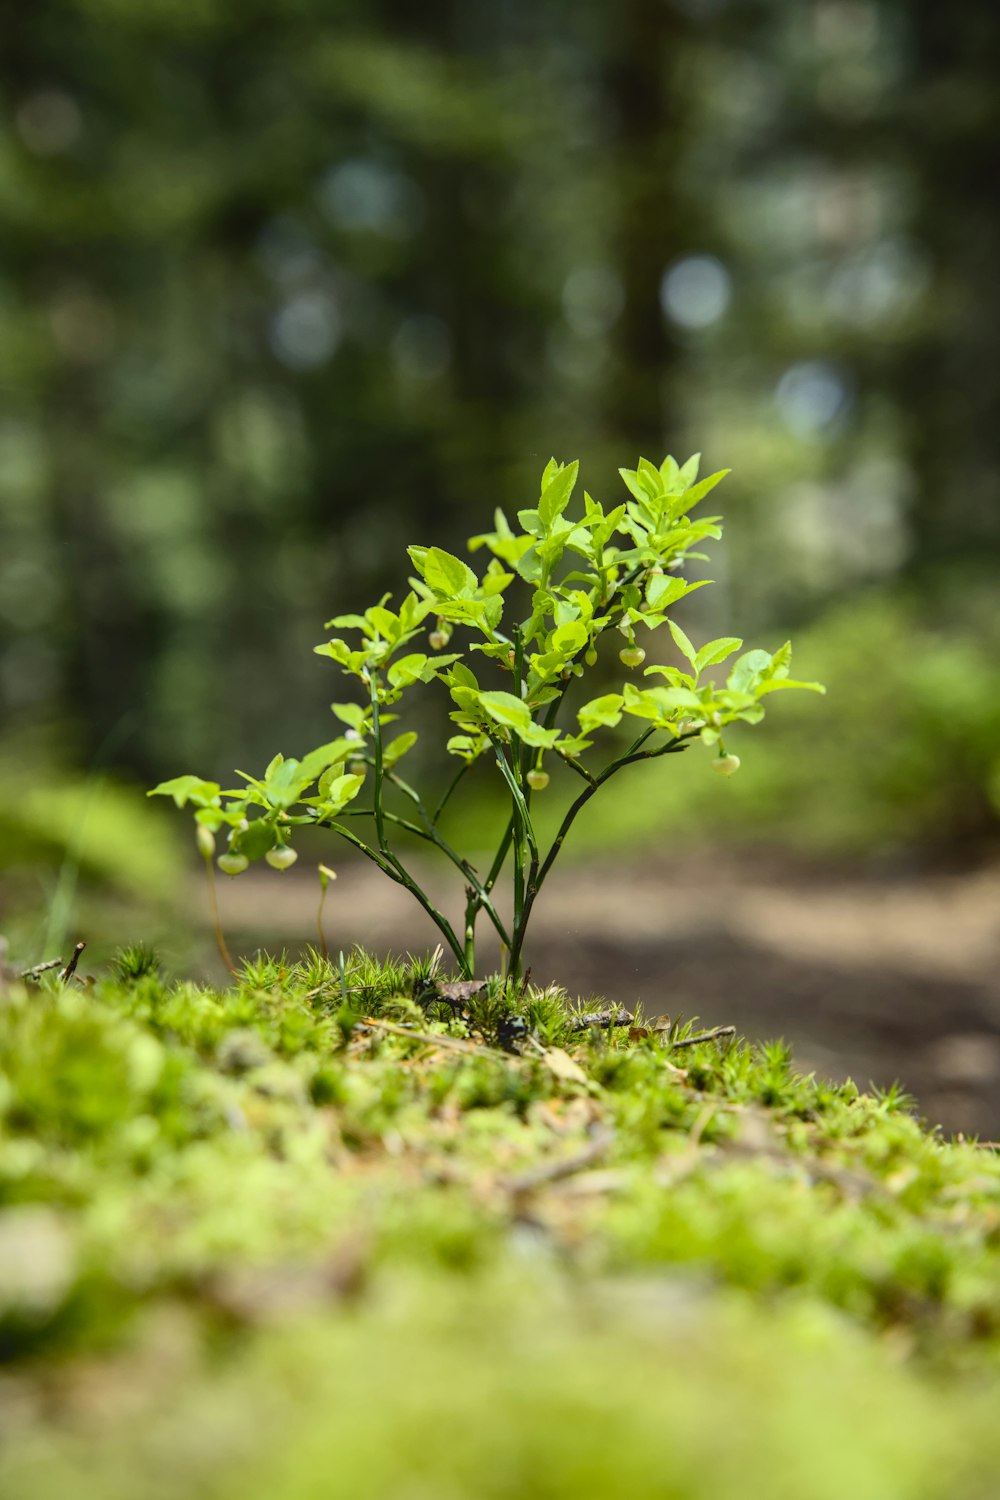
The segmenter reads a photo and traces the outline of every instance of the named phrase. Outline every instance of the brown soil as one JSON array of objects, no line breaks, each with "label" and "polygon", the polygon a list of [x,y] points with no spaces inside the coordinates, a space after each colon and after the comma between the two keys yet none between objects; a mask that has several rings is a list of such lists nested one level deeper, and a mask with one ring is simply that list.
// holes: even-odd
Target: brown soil
[{"label": "brown soil", "polygon": [[[648,1011],[734,1024],[750,1038],[783,1037],[793,1044],[799,1067],[885,1086],[898,1078],[918,1099],[922,1113],[948,1130],[1000,1137],[1000,866],[967,873],[909,873],[864,877],[767,859],[703,854],[672,863],[567,865],[553,875],[536,907],[529,958],[535,981],[556,980],[574,994],[641,1003]],[[361,943],[377,952],[423,951],[437,942],[436,932],[409,895],[369,867],[344,864],[327,900],[327,933],[331,947]],[[224,885],[220,895],[226,928],[243,949],[301,944],[315,939],[317,882],[296,870],[283,877],[257,872]],[[481,968],[496,966],[497,952],[484,945]],[[444,886],[440,898],[454,901],[455,890]]]}]

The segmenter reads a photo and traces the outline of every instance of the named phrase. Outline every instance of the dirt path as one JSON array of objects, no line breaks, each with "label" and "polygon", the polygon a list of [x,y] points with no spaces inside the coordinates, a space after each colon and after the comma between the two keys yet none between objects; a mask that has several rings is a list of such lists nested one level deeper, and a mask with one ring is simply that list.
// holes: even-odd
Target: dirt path
[{"label": "dirt path", "polygon": [[[671,866],[576,865],[554,874],[536,909],[530,959],[535,980],[557,979],[575,994],[599,994],[631,1003],[639,998],[647,1010],[733,1023],[753,1038],[783,1036],[794,1045],[799,1064],[830,1075],[886,1085],[898,1077],[917,1098],[925,1115],[949,1129],[1000,1137],[1000,867],[964,874],[853,875],[762,858],[735,859],[705,852]],[[328,899],[326,928],[331,946],[358,941],[379,951],[422,951],[436,942],[435,931],[409,896],[366,866],[343,866]],[[303,944],[315,937],[316,885],[295,871],[290,876],[254,875],[226,884],[221,894],[226,926],[244,947]],[[482,967],[496,962],[496,954],[485,948]]]}]

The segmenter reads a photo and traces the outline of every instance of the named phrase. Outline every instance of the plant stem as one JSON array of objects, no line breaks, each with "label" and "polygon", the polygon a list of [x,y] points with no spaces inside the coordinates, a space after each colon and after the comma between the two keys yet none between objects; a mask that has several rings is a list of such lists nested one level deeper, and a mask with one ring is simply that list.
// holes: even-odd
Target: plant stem
[{"label": "plant stem", "polygon": [[514,826],[513,815],[508,821],[486,880],[483,887],[487,893],[491,892],[498,878],[507,854],[510,849]]},{"label": "plant stem", "polygon": [[388,856],[388,849],[385,833],[382,800],[383,766],[383,750],[379,706],[377,674],[373,670],[371,677],[372,729],[374,744],[374,783],[373,804],[377,838],[380,851]]},{"label": "plant stem", "polygon": [[686,746],[680,739],[688,739],[690,735],[675,739],[653,751],[645,751],[641,748],[656,731],[656,726],[651,726],[636,738],[625,753],[608,764],[598,776],[590,778],[587,785],[567,810],[552,843],[543,861],[534,863],[519,915],[515,915],[511,946],[508,961],[508,974],[514,978],[518,977],[526,928],[534,902],[576,818],[601,785],[626,766],[644,760],[682,751]]},{"label": "plant stem", "polygon": [[412,786],[392,771],[386,773],[386,778],[409,798],[417,808],[423,823],[421,827],[386,810],[384,817],[423,839],[434,844],[464,876],[477,895],[477,905],[487,913],[504,945],[509,947],[510,939],[491,899],[489,889],[482,884],[475,869],[469,861],[460,856],[442,836],[436,826],[436,817],[429,814],[420,796]]},{"label": "plant stem", "polygon": [[217,948],[226,967],[231,974],[235,974],[236,967],[227,945],[221,924],[217,895],[215,870],[211,856],[204,858],[209,897],[209,907]]},{"label": "plant stem", "polygon": [[465,951],[447,918],[434,905],[398,859],[387,850],[379,851],[374,849],[359,837],[334,821],[329,826],[371,860],[385,874],[412,894],[435,924],[456,957],[464,977],[472,977],[466,970]]},{"label": "plant stem", "polygon": [[432,815],[432,820],[435,825],[441,816],[452,795],[471,766],[472,761],[463,761],[459,768],[437,805]]}]

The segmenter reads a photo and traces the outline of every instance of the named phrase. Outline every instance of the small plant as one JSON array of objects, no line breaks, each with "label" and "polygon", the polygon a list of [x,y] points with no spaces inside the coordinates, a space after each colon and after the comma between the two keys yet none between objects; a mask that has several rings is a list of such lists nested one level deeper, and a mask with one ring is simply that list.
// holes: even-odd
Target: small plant
[{"label": "small plant", "polygon": [[[518,512],[519,530],[497,509],[493,530],[470,538],[469,549],[493,554],[483,575],[437,546],[408,548],[416,575],[397,612],[386,595],[362,614],[339,615],[325,627],[341,632],[314,648],[360,685],[360,699],[331,705],[345,731],[299,760],[276,755],[260,778],[238,773],[247,785],[230,791],[191,774],[167,781],[150,792],[194,808],[199,848],[210,867],[216,832],[228,830],[228,846],[216,862],[234,876],[262,858],[282,870],[295,860],[291,838],[301,825],[326,825],[413,894],[437,926],[465,976],[474,974],[477,918],[484,912],[506,948],[508,977],[519,979],[526,932],[535,902],[577,816],[600,788],[630,765],[679,752],[696,739],[714,752],[716,770],[728,777],[740,764],[724,747],[724,731],[733,721],[759,722],[765,696],[781,688],[823,688],[789,678],[791,645],[739,655],[722,686],[703,674],[740,651],[742,640],[726,636],[696,648],[667,612],[704,582],[686,582],[679,570],[701,542],[721,535],[718,517],[691,520],[691,511],[729,471],[699,480],[697,455],[681,467],[669,456],[659,468],[646,460],[620,472],[631,497],[608,511],[585,493],[583,515],[567,518],[579,465],[548,462],[537,507]],[[450,693],[454,729],[444,748],[459,764],[442,797],[431,807],[397,769],[418,738],[412,730],[386,736],[401,701],[417,686],[439,681]],[[441,834],[442,816],[468,769],[482,757],[492,758],[509,796],[510,813],[489,869],[483,874]],[[434,845],[458,870],[465,888],[464,928],[459,933],[403,863],[393,839],[403,829]],[[567,726],[569,689],[597,662],[597,642],[611,630],[625,638],[617,657],[629,674],[620,687],[580,703]],[[532,814],[532,796],[545,794],[551,780],[547,766],[564,765],[583,783],[547,849],[542,849]],[[634,641],[637,626],[654,633],[665,625],[686,665],[645,664],[646,651]],[[625,720],[637,721],[638,733],[595,771],[586,761],[596,737],[612,735]],[[527,612],[513,619],[508,592],[517,581],[528,586]],[[510,901],[498,904],[494,893],[509,858],[512,871]],[[369,843],[348,824],[355,818],[372,819],[375,839]],[[355,806],[370,773],[371,806]],[[482,685],[483,668],[506,686]],[[478,665],[458,649],[467,639]]]}]

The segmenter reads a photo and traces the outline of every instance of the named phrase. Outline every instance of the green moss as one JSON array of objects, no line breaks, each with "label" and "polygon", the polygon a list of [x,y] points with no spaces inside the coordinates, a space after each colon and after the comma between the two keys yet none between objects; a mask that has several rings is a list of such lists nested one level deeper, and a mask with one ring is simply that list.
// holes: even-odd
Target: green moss
[{"label": "green moss", "polygon": [[[984,1413],[1000,1379],[1000,1164],[994,1151],[927,1132],[898,1090],[868,1095],[796,1073],[782,1044],[684,1043],[692,1028],[662,1034],[642,1024],[579,1037],[558,991],[507,993],[497,984],[456,1006],[428,985],[428,962],[380,966],[354,953],[341,972],[321,958],[260,958],[225,991],[165,982],[149,955],[130,955],[94,987],[15,987],[0,999],[0,1347],[17,1395],[0,1483],[3,1495],[313,1495],[334,1461],[351,1495],[745,1495],[746,1466],[769,1466],[764,1495],[985,1496],[1000,1450]],[[81,1428],[74,1403],[96,1389],[109,1415]],[[515,1013],[526,1019],[520,1055],[499,1046]],[[157,1352],[163,1337],[184,1343],[179,1365]]]}]

